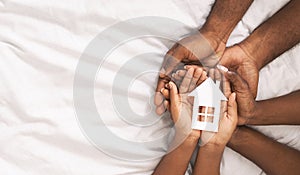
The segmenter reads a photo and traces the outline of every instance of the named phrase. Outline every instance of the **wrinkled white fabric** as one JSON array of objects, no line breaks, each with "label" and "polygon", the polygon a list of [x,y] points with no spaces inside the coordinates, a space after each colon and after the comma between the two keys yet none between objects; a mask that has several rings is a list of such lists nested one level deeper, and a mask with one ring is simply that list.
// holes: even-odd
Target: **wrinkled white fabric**
[{"label": "wrinkled white fabric", "polygon": [[[107,174],[111,175],[122,174],[150,174],[161,158],[148,161],[131,162],[114,158],[100,151],[93,146],[84,135],[77,120],[73,106],[73,83],[76,67],[80,57],[86,47],[95,36],[108,27],[121,21],[137,17],[148,16],[159,16],[166,17],[180,21],[192,28],[199,28],[205,21],[213,1],[202,1],[192,0],[186,1],[174,0],[132,1],[116,0],[112,1],[104,0],[70,0],[50,1],[26,0],[0,0],[0,7],[0,123],[0,174],[31,175],[78,174]],[[156,126],[148,128],[142,128],[129,125],[119,119],[115,113],[111,101],[111,95],[102,89],[109,89],[116,73],[128,59],[140,54],[152,52],[162,55],[168,50],[163,41],[153,38],[132,40],[121,46],[109,55],[107,65],[98,72],[95,84],[95,98],[97,109],[104,113],[103,120],[113,133],[129,140],[153,139],[168,131],[168,122],[163,120]],[[300,88],[299,74],[300,60],[295,56],[300,54],[299,46],[281,56],[261,71],[259,84],[258,99],[265,99],[285,94]],[[250,34],[258,25],[269,17],[285,4],[287,0],[270,1],[266,0],[260,0],[254,2],[243,19],[237,26],[230,38],[229,45],[239,42]],[[133,83],[129,92],[129,104],[140,114],[144,114],[150,111],[147,101],[155,89],[157,74],[151,73]],[[261,170],[252,163],[229,149],[226,149],[222,163],[221,174],[260,174]],[[258,127],[258,129],[274,139],[299,149],[299,127],[285,126]],[[159,70],[162,60],[156,59],[150,65]]]}]

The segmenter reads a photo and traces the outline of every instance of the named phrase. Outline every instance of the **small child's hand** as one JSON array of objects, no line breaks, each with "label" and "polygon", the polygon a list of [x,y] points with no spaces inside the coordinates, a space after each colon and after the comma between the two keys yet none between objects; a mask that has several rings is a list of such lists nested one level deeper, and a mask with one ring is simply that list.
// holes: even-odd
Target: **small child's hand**
[{"label": "small child's hand", "polygon": [[227,103],[227,111],[223,113],[223,115],[220,120],[219,125],[219,129],[217,133],[213,132],[203,131],[201,137],[201,145],[205,147],[206,144],[216,146],[221,146],[225,147],[232,135],[236,128],[238,119],[237,111],[236,94],[237,93],[232,93],[229,97],[229,99]]},{"label": "small child's hand", "polygon": [[[170,92],[170,106],[168,103],[169,108],[172,118],[175,123],[180,119],[182,123],[183,120],[189,120],[189,122],[191,121],[193,105],[193,97],[189,97],[188,94],[192,91],[207,78],[205,73],[204,72],[202,68],[198,67],[194,68],[190,68],[186,71],[181,81],[179,77],[177,77],[177,83],[180,82],[179,88],[177,88],[176,84],[172,81],[168,84],[169,86]],[[193,130],[190,136],[200,137],[200,131],[194,130]]]},{"label": "small child's hand", "polygon": [[[176,85],[177,87],[181,87],[181,85],[185,76],[188,71],[188,70],[192,68],[195,71],[192,73],[193,78],[191,83],[189,89],[193,90],[194,89],[198,86],[205,80],[207,79],[207,74],[203,69],[203,68],[196,65],[187,65],[186,64],[185,69],[180,69],[173,73],[171,77],[171,81],[173,81]],[[165,108],[169,111],[170,111],[169,104],[170,97],[170,93],[169,84],[166,84],[166,87],[162,88],[160,91],[165,99],[164,104]],[[183,94],[183,90],[182,90],[178,93]]]},{"label": "small child's hand", "polygon": [[238,120],[237,105],[236,98],[236,94],[234,91],[232,94],[231,86],[229,80],[224,76],[222,76],[221,72],[217,69],[211,69],[209,72],[209,76],[213,79],[217,81],[221,81],[221,88],[224,94],[228,99],[228,101],[222,101],[221,104],[221,110],[220,108],[221,113],[218,132],[216,132],[202,131],[201,140],[201,146],[203,146],[207,144],[210,145],[225,146],[230,139],[233,133],[236,128]]}]

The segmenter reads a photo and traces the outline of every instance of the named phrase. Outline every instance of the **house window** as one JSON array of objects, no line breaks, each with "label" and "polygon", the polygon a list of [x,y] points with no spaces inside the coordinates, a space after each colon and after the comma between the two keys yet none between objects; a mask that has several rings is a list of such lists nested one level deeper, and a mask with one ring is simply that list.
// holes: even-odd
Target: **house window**
[{"label": "house window", "polygon": [[198,121],[204,122],[208,122],[213,123],[214,117],[214,113],[215,109],[214,107],[200,106],[199,105],[198,114]]}]

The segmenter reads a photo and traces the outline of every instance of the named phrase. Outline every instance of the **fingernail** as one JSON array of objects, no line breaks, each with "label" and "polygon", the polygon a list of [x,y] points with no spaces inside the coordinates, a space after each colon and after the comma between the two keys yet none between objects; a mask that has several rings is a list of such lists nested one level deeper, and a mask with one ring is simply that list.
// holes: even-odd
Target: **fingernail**
[{"label": "fingernail", "polygon": [[170,87],[168,82],[165,86],[165,87],[169,89]]},{"label": "fingernail", "polygon": [[184,66],[184,69],[187,69],[187,66]]},{"label": "fingernail", "polygon": [[163,93],[164,88],[161,88],[160,92]]},{"label": "fingernail", "polygon": [[233,91],[232,96],[232,97],[235,102],[236,98],[236,93],[234,92]]},{"label": "fingernail", "polygon": [[175,77],[175,73],[172,73],[172,77]]},{"label": "fingernail", "polygon": [[169,86],[169,88],[172,89],[173,87],[172,83],[170,81]]},{"label": "fingernail", "polygon": [[224,72],[228,72],[228,68],[225,67],[225,66],[218,64],[217,67],[218,69]]},{"label": "fingernail", "polygon": [[234,75],[234,72],[230,71],[227,71],[227,75],[232,76]]}]

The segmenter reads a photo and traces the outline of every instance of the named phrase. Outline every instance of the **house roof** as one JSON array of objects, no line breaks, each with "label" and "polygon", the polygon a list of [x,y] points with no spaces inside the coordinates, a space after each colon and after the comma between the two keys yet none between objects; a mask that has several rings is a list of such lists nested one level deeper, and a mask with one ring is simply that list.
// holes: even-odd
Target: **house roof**
[{"label": "house roof", "polygon": [[209,76],[200,86],[199,86],[190,93],[189,96],[194,96],[194,98],[198,101],[198,105],[201,106],[212,106],[212,107],[221,105],[220,104],[220,101],[227,101],[227,99],[224,95],[219,88]]}]

